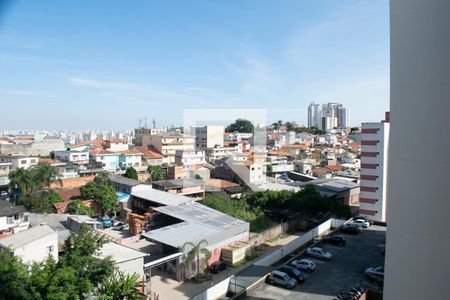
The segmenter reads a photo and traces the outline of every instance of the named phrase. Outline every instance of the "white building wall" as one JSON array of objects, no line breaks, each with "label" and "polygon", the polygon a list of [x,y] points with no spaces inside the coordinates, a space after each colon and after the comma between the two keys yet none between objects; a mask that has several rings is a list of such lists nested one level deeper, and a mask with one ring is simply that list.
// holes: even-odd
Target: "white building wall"
[{"label": "white building wall", "polygon": [[[386,207],[387,199],[386,195],[387,181],[386,173],[387,169],[387,160],[389,132],[389,122],[380,122],[378,123],[362,123],[362,140],[361,171],[361,175],[360,184],[361,188],[360,197],[360,214],[372,220],[382,222],[386,222]],[[363,145],[367,141],[376,143],[376,145]],[[377,189],[374,191],[364,191],[364,188]],[[374,157],[367,157],[364,153],[376,155]],[[377,133],[369,133],[375,131]]]},{"label": "white building wall", "polygon": [[58,246],[57,233],[53,231],[53,233],[39,239],[30,242],[14,250],[14,255],[20,257],[24,263],[40,262],[45,261],[50,254],[58,262]]},{"label": "white building wall", "polygon": [[443,138],[450,129],[450,82],[450,0],[390,0],[390,43],[391,47],[390,86],[391,135],[389,153],[388,194],[389,198],[388,207],[386,253],[384,287],[383,299],[388,300],[406,299],[411,300],[436,299],[448,299],[450,294],[450,264],[449,253],[450,247],[449,222],[450,200],[449,202],[450,139]]}]

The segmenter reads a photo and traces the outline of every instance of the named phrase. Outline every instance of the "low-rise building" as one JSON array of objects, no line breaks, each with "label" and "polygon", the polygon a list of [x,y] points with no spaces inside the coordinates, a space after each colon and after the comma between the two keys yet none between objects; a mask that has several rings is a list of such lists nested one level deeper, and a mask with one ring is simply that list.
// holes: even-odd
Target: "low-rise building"
[{"label": "low-rise building", "polygon": [[126,139],[109,139],[111,140],[107,140],[104,142],[104,146],[106,150],[114,152],[119,151],[125,151],[129,149],[128,142]]},{"label": "low-rise building", "polygon": [[14,234],[28,228],[30,224],[26,211],[25,207],[21,205],[17,206],[10,202],[5,200],[0,200],[0,234]]},{"label": "low-rise building", "polygon": [[152,184],[153,188],[159,190],[173,194],[181,195],[196,198],[203,198],[205,195],[205,185],[204,181],[200,180],[190,179],[175,179],[173,180],[169,180],[154,182]]},{"label": "low-rise building", "polygon": [[20,168],[27,169],[37,164],[38,164],[38,157],[19,155],[1,155],[0,158],[0,163],[10,163],[10,169],[13,170]]},{"label": "low-rise building", "polygon": [[57,160],[64,161],[64,162],[72,164],[77,165],[79,169],[86,169],[89,163],[89,152],[87,151],[79,151],[69,150],[67,151],[55,151],[54,154],[54,158]]},{"label": "low-rise building", "polygon": [[9,183],[9,174],[12,163],[6,162],[0,162],[0,191],[1,191],[3,187],[7,187]]},{"label": "low-rise building", "polygon": [[4,250],[8,249],[12,251],[13,255],[21,258],[24,263],[29,264],[35,262],[40,262],[45,261],[50,254],[54,260],[58,261],[58,239],[56,231],[47,225],[41,225],[39,226],[35,226],[4,238],[0,239],[0,248]]}]

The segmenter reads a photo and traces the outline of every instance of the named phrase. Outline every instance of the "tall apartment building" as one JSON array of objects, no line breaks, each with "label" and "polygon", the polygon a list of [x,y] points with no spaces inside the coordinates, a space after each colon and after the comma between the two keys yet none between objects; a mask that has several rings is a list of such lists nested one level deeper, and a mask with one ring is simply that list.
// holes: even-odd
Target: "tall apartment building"
[{"label": "tall apartment building", "polygon": [[323,130],[327,130],[335,128],[344,128],[348,127],[348,117],[349,113],[347,108],[344,108],[342,104],[332,102],[322,105],[312,102],[308,107],[308,127],[317,127]]},{"label": "tall apartment building", "polygon": [[220,125],[206,125],[208,126],[198,127],[194,128],[195,134],[196,142],[196,149],[200,151],[205,151],[208,149],[213,148],[217,146],[222,148],[224,144],[224,126]]},{"label": "tall apartment building", "polygon": [[313,102],[308,106],[308,127],[314,127],[321,128],[322,124],[322,112],[321,105],[317,103]]},{"label": "tall apartment building", "polygon": [[168,163],[171,164],[175,163],[175,156],[177,150],[184,150],[188,151],[191,150],[195,150],[195,137],[185,135],[172,132],[164,132],[159,134],[153,135],[148,135],[144,136],[142,141],[144,145],[153,147],[166,158]]},{"label": "tall apartment building", "polygon": [[389,112],[386,112],[385,120],[380,122],[368,123],[362,123],[361,136],[361,163],[360,186],[360,214],[365,216],[370,219],[375,221],[386,222],[386,209],[387,199],[386,195],[387,189],[387,165],[390,123],[389,122]]}]

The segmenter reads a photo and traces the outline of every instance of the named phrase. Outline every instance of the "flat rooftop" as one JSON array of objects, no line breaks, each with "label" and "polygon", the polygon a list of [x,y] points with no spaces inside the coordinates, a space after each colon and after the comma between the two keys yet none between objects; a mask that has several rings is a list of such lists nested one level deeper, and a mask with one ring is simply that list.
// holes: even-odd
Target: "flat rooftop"
[{"label": "flat rooftop", "polygon": [[210,246],[239,234],[244,233],[249,231],[249,223],[240,220],[205,206],[196,202],[191,202],[176,206],[172,206],[158,207],[153,209],[162,213],[184,221],[180,223],[149,231],[142,235],[151,240],[172,246],[180,249],[186,242],[191,242],[196,243],[203,239],[207,240]]},{"label": "flat rooftop", "polygon": [[194,199],[186,196],[176,195],[152,188],[150,185],[141,184],[134,187],[131,193],[132,196],[145,200],[157,203],[162,205],[169,206],[175,206],[183,204],[188,202],[192,202]]},{"label": "flat rooftop", "polygon": [[116,263],[120,263],[126,261],[137,259],[143,257],[148,256],[148,254],[116,243],[110,242],[104,244],[99,251],[100,253],[98,257],[103,259],[109,257],[111,257]]},{"label": "flat rooftop", "polygon": [[193,187],[206,184],[202,180],[190,179],[174,179],[172,180],[168,180],[160,181],[153,183],[155,186],[159,186],[164,188],[167,189],[178,188],[189,187]]}]

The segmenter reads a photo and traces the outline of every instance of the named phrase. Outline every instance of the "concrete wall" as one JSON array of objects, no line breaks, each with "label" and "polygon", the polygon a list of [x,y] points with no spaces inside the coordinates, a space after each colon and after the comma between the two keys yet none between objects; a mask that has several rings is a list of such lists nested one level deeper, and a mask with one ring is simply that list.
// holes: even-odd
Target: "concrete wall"
[{"label": "concrete wall", "polygon": [[256,245],[254,244],[259,245],[270,239],[276,237],[282,233],[283,233],[287,232],[288,228],[288,223],[282,223],[274,226],[268,229],[256,234],[250,237],[249,244]]},{"label": "concrete wall", "polygon": [[232,277],[234,277],[235,276],[231,276],[211,287],[205,291],[191,298],[191,300],[214,300],[224,296],[227,293],[229,284]]},{"label": "concrete wall", "polygon": [[416,300],[423,299],[448,299],[450,292],[448,281],[450,277],[450,235],[448,227],[450,203],[448,195],[450,139],[443,137],[439,132],[446,134],[450,131],[450,0],[390,0],[391,50],[391,123],[388,178],[387,242],[384,289],[384,300],[401,299]]},{"label": "concrete wall", "polygon": [[255,265],[262,266],[270,266],[282,258],[295,250],[301,246],[326,233],[332,228],[336,228],[340,226],[346,222],[345,220],[333,219],[329,219],[318,226],[310,230],[288,244],[284,246],[270,254],[264,257],[255,263]]}]

